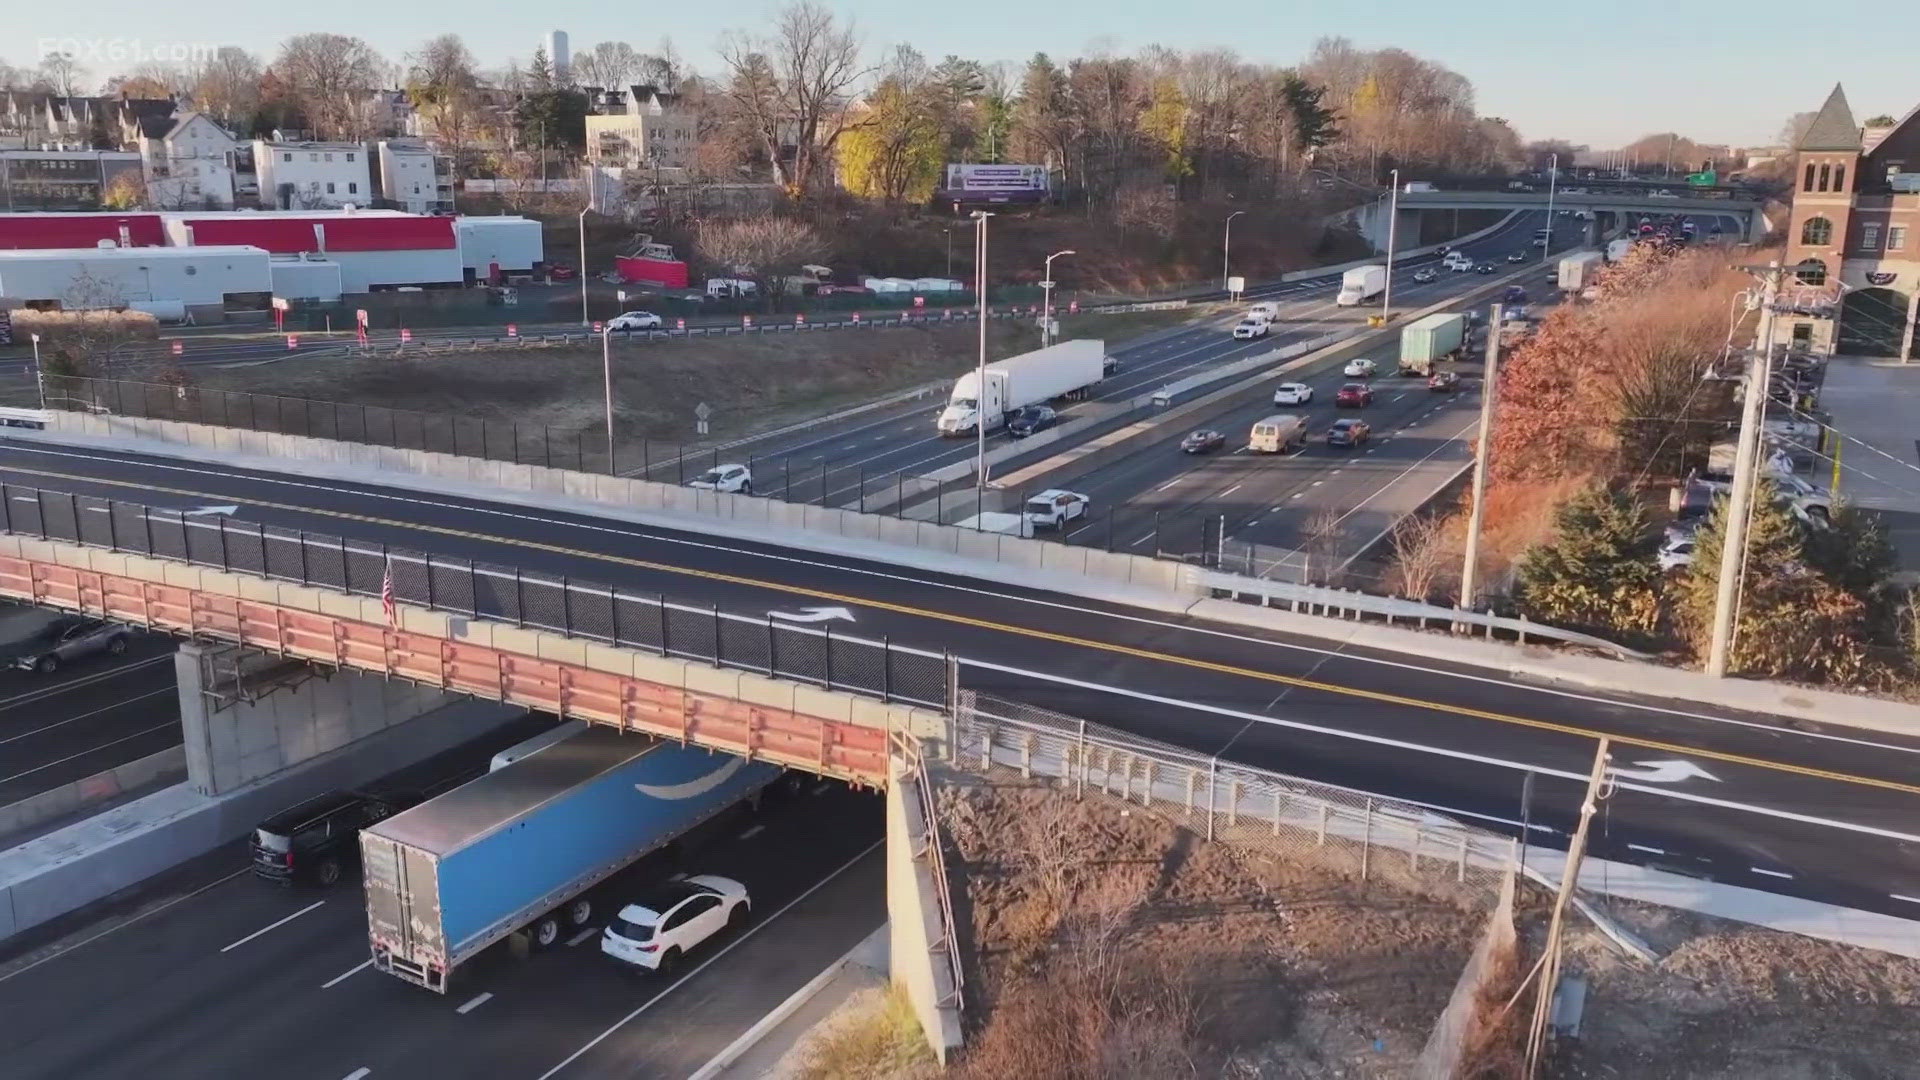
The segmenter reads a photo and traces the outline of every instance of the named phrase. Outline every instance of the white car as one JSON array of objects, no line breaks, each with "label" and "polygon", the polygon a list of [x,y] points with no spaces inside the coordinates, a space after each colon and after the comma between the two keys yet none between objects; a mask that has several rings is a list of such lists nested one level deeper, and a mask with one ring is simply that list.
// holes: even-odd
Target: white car
[{"label": "white car", "polygon": [[1270,322],[1278,320],[1279,306],[1276,302],[1258,302],[1249,306],[1243,318],[1261,318]]},{"label": "white car", "polygon": [[1430,268],[1421,268],[1413,273],[1413,281],[1416,283],[1429,283],[1435,281],[1438,275],[1436,271]]},{"label": "white car", "polygon": [[653,971],[671,969],[687,953],[722,930],[742,925],[751,912],[747,890],[739,881],[715,875],[697,875],[659,885],[623,908],[602,934],[601,951],[609,956]]},{"label": "white car", "polygon": [[1273,405],[1303,405],[1311,402],[1313,395],[1312,387],[1300,383],[1281,383],[1273,392],[1272,401]]},{"label": "white car", "polygon": [[662,328],[664,324],[660,316],[651,312],[639,311],[622,313],[607,322],[606,328],[611,331],[649,330]]},{"label": "white car", "polygon": [[1264,318],[1249,316],[1235,325],[1232,330],[1232,337],[1237,340],[1253,339],[1267,336],[1270,331],[1270,323]]},{"label": "white car", "polygon": [[1065,523],[1083,517],[1087,511],[1091,501],[1086,495],[1059,489],[1048,489],[1029,499],[1024,508],[1024,517],[1035,528],[1062,528]]},{"label": "white car", "polygon": [[1447,269],[1456,272],[1470,272],[1474,267],[1474,261],[1463,252],[1453,251],[1446,256],[1444,264]]},{"label": "white car", "polygon": [[1343,369],[1344,376],[1348,378],[1370,378],[1376,374],[1377,366],[1373,360],[1365,358],[1356,358],[1349,361]]},{"label": "white car", "polygon": [[1691,565],[1694,557],[1696,539],[1692,534],[1683,536],[1670,537],[1664,542],[1657,555],[1658,566],[1662,572],[1671,572]]},{"label": "white car", "polygon": [[750,470],[745,465],[733,464],[715,466],[687,485],[692,488],[728,493],[752,494],[752,478]]}]

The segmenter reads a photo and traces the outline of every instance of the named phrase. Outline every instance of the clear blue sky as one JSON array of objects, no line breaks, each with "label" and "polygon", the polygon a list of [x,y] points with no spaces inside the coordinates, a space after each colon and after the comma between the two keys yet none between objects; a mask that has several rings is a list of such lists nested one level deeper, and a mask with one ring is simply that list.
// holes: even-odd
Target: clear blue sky
[{"label": "clear blue sky", "polygon": [[[1430,0],[1366,0],[1300,5],[1263,0],[1214,0],[1204,5],[1076,0],[975,0],[962,4],[868,0],[829,0],[833,11],[856,18],[871,52],[904,40],[932,57],[953,53],[985,60],[1022,60],[1036,50],[1069,57],[1098,47],[1125,54],[1152,42],[1176,49],[1230,45],[1248,59],[1283,64],[1299,60],[1318,36],[1343,33],[1365,47],[1397,46],[1460,70],[1476,84],[1482,113],[1509,118],[1526,138],[1560,137],[1602,148],[1668,129],[1702,141],[1754,144],[1770,142],[1788,113],[1816,108],[1834,81],[1843,81],[1859,116],[1905,112],[1920,100],[1911,57],[1920,37],[1920,5],[1899,2],[1750,0],[1723,5],[1627,0],[1519,4]],[[665,34],[697,69],[714,70],[713,44],[723,30],[763,25],[776,5],[551,0],[538,4],[429,5],[373,0],[336,0],[326,5],[168,6],[141,0],[91,0],[81,21],[46,4],[16,4],[0,47],[0,60],[29,66],[42,40],[77,41],[77,55],[97,78],[120,66],[106,58],[161,46],[235,44],[270,57],[278,40],[295,33],[322,30],[359,35],[393,61],[433,34],[458,29],[485,67],[528,56],[546,29],[565,29],[577,50],[601,39],[623,38],[644,51]],[[1854,25],[1809,35],[1795,29],[1810,13],[1854,19]]]}]

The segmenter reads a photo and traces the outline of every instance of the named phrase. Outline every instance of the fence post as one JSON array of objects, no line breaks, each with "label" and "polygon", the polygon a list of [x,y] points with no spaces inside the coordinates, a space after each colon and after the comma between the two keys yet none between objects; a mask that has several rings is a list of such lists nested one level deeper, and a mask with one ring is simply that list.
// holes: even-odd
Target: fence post
[{"label": "fence post", "polygon": [[563,633],[569,637],[573,637],[570,608],[570,591],[567,574],[560,577],[560,588],[562,603],[562,621]]},{"label": "fence post", "polygon": [[1075,790],[1076,798],[1084,798],[1086,774],[1087,770],[1086,723],[1085,719],[1078,719],[1078,738],[1075,752],[1077,757],[1078,769],[1075,774]]},{"label": "fence post", "polygon": [[1280,788],[1275,787],[1273,791],[1273,802],[1272,835],[1279,836],[1282,816],[1282,805],[1283,795]]},{"label": "fence post", "polygon": [[766,619],[768,661],[767,674],[769,678],[777,678],[777,637],[775,619],[770,611]]},{"label": "fence post", "polygon": [[614,586],[609,585],[608,590],[609,599],[611,632],[610,643],[617,646],[623,644],[620,629],[620,608],[617,590]]},{"label": "fence post", "polygon": [[[109,499],[106,508],[110,551],[118,552],[117,531],[114,518],[114,503]],[[265,563],[264,542],[262,547],[263,555],[263,573]]]},{"label": "fence post", "polygon": [[[142,510],[143,528],[146,547],[144,553],[151,556],[154,552],[151,527],[151,508],[143,505]],[[302,547],[303,559],[303,585],[305,574],[304,542]],[[8,532],[12,531],[9,517]]]},{"label": "fence post", "polygon": [[881,690],[883,703],[891,703],[891,666],[890,635],[883,635],[882,646],[882,671]]},{"label": "fence post", "polygon": [[1330,806],[1324,799],[1319,799],[1318,824],[1316,838],[1316,846],[1325,846]]},{"label": "fence post", "polygon": [[1217,756],[1209,761],[1207,810],[1208,816],[1206,838],[1211,841],[1214,837],[1214,823],[1217,782],[1217,768],[1218,760]]},{"label": "fence post", "polygon": [[1373,809],[1373,800],[1370,795],[1365,802],[1365,813],[1363,829],[1363,845],[1360,875],[1363,881],[1368,878],[1371,837],[1371,829]]},{"label": "fence post", "polygon": [[430,610],[436,610],[434,602],[434,594],[432,573],[433,567],[432,557],[430,553],[423,553],[423,563],[425,570],[426,583],[425,598],[425,606]]},{"label": "fence post", "polygon": [[659,617],[659,637],[661,654],[664,658],[670,655],[668,610],[664,594],[660,592],[657,596],[657,610]]},{"label": "fence post", "polygon": [[[221,569],[230,569],[231,565],[228,550],[226,520],[224,515],[215,515],[220,544]],[[76,513],[76,532],[78,531]]]},{"label": "fence post", "polygon": [[515,588],[515,619],[517,628],[525,628],[525,600],[523,575],[521,569],[515,568],[514,572]]},{"label": "fence post", "polygon": [[824,689],[832,690],[833,683],[832,626],[829,622],[824,628],[824,639],[825,645],[823,666],[824,670]]},{"label": "fence post", "polygon": [[712,665],[716,668],[723,666],[723,626],[718,601],[712,603],[713,633],[713,650]]}]

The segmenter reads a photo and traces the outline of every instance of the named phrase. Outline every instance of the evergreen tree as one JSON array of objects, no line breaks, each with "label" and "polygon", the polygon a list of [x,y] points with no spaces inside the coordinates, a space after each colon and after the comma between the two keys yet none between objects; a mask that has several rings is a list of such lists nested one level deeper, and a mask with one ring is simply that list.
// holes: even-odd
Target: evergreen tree
[{"label": "evergreen tree", "polygon": [[1658,546],[1639,505],[1628,493],[1596,485],[1571,498],[1557,513],[1554,538],[1528,552],[1519,569],[1519,601],[1527,616],[1560,625],[1589,628],[1602,633],[1647,635],[1659,624],[1661,582],[1654,558]]},{"label": "evergreen tree", "polygon": [[1303,150],[1312,150],[1331,144],[1340,134],[1336,113],[1322,103],[1327,89],[1308,83],[1292,70],[1283,75],[1282,92],[1291,116],[1296,146]]}]

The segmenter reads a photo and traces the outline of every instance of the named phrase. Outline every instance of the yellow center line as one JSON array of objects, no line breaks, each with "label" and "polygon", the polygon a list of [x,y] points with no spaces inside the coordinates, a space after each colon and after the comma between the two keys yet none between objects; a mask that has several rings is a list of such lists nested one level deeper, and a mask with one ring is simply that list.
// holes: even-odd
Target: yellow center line
[{"label": "yellow center line", "polygon": [[[54,479],[137,489],[205,500],[230,500],[251,506],[499,544],[647,570],[781,592],[804,597],[881,610],[1147,660],[1382,703],[1438,712],[1587,739],[1609,738],[1616,744],[1877,788],[1909,795],[1920,795],[1919,785],[1627,735],[1622,735],[1462,705],[1435,702],[1382,691],[1340,685],[1068,635],[783,582],[674,565],[539,541],[311,506],[274,502],[129,481],[10,466],[8,472]],[[488,513],[485,509],[452,507],[463,512]]]}]

